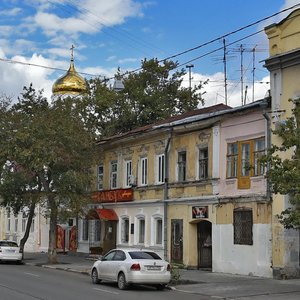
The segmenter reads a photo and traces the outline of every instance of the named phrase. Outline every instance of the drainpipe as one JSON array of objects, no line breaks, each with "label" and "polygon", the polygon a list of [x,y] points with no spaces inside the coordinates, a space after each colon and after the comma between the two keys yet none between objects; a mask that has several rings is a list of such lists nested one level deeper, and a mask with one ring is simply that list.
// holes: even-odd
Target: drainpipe
[{"label": "drainpipe", "polygon": [[165,163],[165,170],[164,189],[164,209],[163,207],[164,215],[164,259],[167,260],[168,254],[168,244],[167,233],[168,227],[167,220],[168,222],[167,213],[167,208],[168,190],[169,170],[169,147],[172,135],[172,128],[171,128],[168,139],[167,140],[164,151]]},{"label": "drainpipe", "polygon": [[[267,152],[271,147],[271,120],[268,114],[269,113],[264,112],[263,115],[267,122]],[[271,194],[270,181],[268,177],[267,178],[267,187],[266,196],[268,200],[271,200]],[[270,169],[270,165],[271,164],[267,163],[267,174]]]}]

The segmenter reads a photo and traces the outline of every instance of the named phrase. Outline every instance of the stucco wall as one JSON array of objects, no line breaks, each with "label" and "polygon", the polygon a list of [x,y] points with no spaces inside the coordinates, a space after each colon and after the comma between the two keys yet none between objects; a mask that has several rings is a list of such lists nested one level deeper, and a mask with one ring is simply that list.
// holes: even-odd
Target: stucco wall
[{"label": "stucco wall", "polygon": [[272,251],[271,246],[271,224],[255,224],[253,227],[253,245],[233,245],[233,224],[224,224],[214,225],[213,223],[212,230],[213,272],[223,272],[227,273],[249,275],[267,277],[272,277],[271,260]]}]

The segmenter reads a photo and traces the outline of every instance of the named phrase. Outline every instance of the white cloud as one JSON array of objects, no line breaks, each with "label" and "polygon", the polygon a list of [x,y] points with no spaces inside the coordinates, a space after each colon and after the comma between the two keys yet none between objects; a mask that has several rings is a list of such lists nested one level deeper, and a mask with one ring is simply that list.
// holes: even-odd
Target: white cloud
[{"label": "white cloud", "polygon": [[[202,92],[206,91],[203,97],[205,101],[205,106],[209,106],[214,105],[221,103],[225,103],[224,74],[221,72],[209,75],[196,73],[192,73],[192,86],[201,82],[205,82],[208,78],[208,84],[204,85]],[[239,82],[227,81],[227,105],[234,107],[242,105],[241,92],[241,86]],[[264,98],[269,88],[269,76],[267,76],[259,82],[255,82],[254,87],[254,101]],[[252,102],[252,98],[253,84],[248,84],[246,99],[246,103]],[[189,84],[189,76],[190,75],[186,74],[183,81],[183,86],[188,88]],[[243,99],[245,96],[246,84],[244,84]]]},{"label": "white cloud", "polygon": [[[30,83],[33,83],[33,87],[37,90],[44,89],[44,94],[49,100],[51,96],[51,92],[53,81],[48,79],[48,76],[54,72],[53,70],[37,67],[26,65],[29,64],[34,64],[50,66],[54,66],[56,64],[52,61],[47,59],[40,55],[34,54],[29,58],[26,58],[22,56],[17,56],[11,57],[11,60],[19,61],[25,64],[14,64],[2,61],[1,60],[0,67],[0,74],[1,88],[0,93],[2,93],[11,96],[15,99],[19,96],[22,91],[24,86],[29,86]],[[6,58],[4,50],[0,48],[0,58]]]},{"label": "white cloud", "polygon": [[67,8],[75,12],[74,16],[64,18],[60,17],[53,12],[55,8],[66,7],[71,5],[68,1],[65,5],[63,1],[52,1],[57,3],[50,6],[45,2],[37,2],[40,6],[37,13],[32,20],[27,20],[35,22],[35,26],[39,27],[49,36],[54,36],[59,33],[70,34],[80,34],[78,33],[92,34],[101,30],[105,26],[109,27],[124,23],[126,18],[131,17],[137,17],[142,16],[142,11],[141,13],[142,6],[138,3],[131,0],[85,0],[83,1],[78,1],[74,4],[75,5]]},{"label": "white cloud", "polygon": [[15,16],[21,13],[22,9],[21,8],[17,8],[16,6],[16,8],[5,10],[1,10],[0,13],[0,17],[1,15],[4,16]]}]

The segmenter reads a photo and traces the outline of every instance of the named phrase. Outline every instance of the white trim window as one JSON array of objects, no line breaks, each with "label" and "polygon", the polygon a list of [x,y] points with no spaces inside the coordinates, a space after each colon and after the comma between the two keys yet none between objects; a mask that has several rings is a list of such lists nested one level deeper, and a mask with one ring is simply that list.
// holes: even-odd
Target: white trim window
[{"label": "white trim window", "polygon": [[127,217],[125,217],[121,219],[121,243],[124,244],[128,244],[129,242],[129,218]]},{"label": "white trim window", "polygon": [[148,159],[147,157],[143,157],[140,162],[141,168],[141,174],[140,183],[143,187],[144,186],[148,184]]},{"label": "white trim window", "polygon": [[140,244],[144,244],[145,240],[145,218],[139,218],[138,221],[138,243]]},{"label": "white trim window", "polygon": [[162,218],[156,218],[154,219],[155,223],[154,222],[155,229],[155,233],[154,240],[156,245],[162,245],[163,241],[163,222]]},{"label": "white trim window", "polygon": [[164,183],[165,179],[165,158],[164,154],[161,154],[156,156],[156,164],[157,174],[156,180],[157,184],[159,184]]},{"label": "white trim window", "polygon": [[103,180],[104,168],[103,164],[99,164],[97,168],[97,189],[99,190],[103,190]]},{"label": "white trim window", "polygon": [[124,182],[125,180],[124,185],[126,187],[130,187],[132,183],[132,161],[130,160],[126,160],[124,163],[125,167]]},{"label": "white trim window", "polygon": [[112,189],[116,189],[117,187],[117,179],[118,165],[116,161],[112,161],[110,167],[110,188]]}]

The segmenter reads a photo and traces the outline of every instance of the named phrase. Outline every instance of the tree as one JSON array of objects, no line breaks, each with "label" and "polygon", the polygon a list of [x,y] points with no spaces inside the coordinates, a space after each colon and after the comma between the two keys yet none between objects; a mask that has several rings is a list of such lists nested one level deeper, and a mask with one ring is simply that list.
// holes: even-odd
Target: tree
[{"label": "tree", "polygon": [[[267,176],[269,179],[274,193],[279,193],[285,195],[289,195],[289,200],[292,206],[283,211],[278,217],[280,221],[284,226],[286,228],[300,229],[300,125],[300,106],[299,100],[295,101],[289,100],[295,105],[292,111],[292,116],[280,124],[278,126],[273,132],[276,135],[281,138],[281,145],[272,145],[267,154],[261,161],[269,165]],[[286,158],[285,153],[290,153],[290,157]]]},{"label": "tree", "polygon": [[96,155],[95,148],[95,137],[86,128],[81,118],[74,109],[79,99],[59,99],[50,105],[40,90],[37,93],[31,84],[29,88],[24,87],[24,92],[19,99],[18,103],[12,106],[7,112],[7,124],[1,128],[1,134],[5,134],[8,138],[1,143],[0,150],[0,161],[9,165],[16,164],[21,171],[8,172],[5,167],[1,173],[2,186],[9,186],[9,180],[15,184],[15,196],[6,202],[7,205],[14,205],[17,201],[21,201],[19,207],[29,204],[24,199],[30,199],[31,203],[44,203],[50,214],[48,261],[53,264],[57,261],[56,244],[56,227],[59,216],[63,213],[65,215],[66,211],[76,215],[81,212],[84,207],[89,201],[88,187],[91,186],[92,178],[90,170],[94,163]]},{"label": "tree", "polygon": [[98,133],[102,136],[109,136],[129,131],[137,127],[143,126],[196,108],[200,105],[204,104],[201,91],[205,82],[199,84],[190,89],[182,87],[183,76],[187,73],[183,68],[179,71],[172,71],[178,67],[178,62],[168,61],[161,63],[156,59],[147,60],[143,59],[140,72],[128,72],[122,77],[119,72],[114,77],[122,80],[124,87],[121,91],[117,92],[109,88],[103,80],[97,79],[90,80],[90,95],[85,99],[86,103],[79,109],[86,114],[85,119],[89,121],[89,125],[93,124],[94,128],[98,127]]}]

